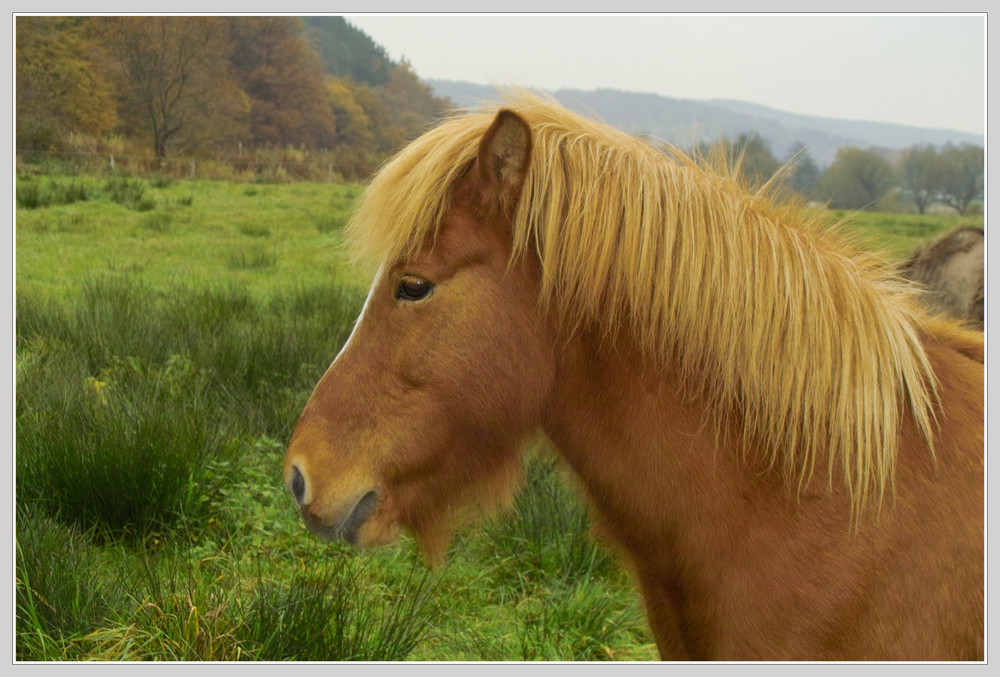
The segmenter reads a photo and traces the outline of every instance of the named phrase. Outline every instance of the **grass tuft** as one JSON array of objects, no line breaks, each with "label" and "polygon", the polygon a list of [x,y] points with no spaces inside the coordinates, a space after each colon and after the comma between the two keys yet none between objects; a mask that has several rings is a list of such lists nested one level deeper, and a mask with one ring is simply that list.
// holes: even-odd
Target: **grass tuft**
[{"label": "grass tuft", "polygon": [[148,211],[155,207],[155,201],[145,197],[145,188],[141,180],[131,180],[126,177],[118,177],[110,178],[104,185],[104,192],[108,199],[127,208],[139,211]]},{"label": "grass tuft", "polygon": [[38,209],[56,205],[66,205],[81,201],[87,201],[91,195],[82,183],[74,182],[67,184],[50,180],[46,186],[42,186],[40,182],[32,180],[21,182],[16,191],[17,206],[26,209]]},{"label": "grass tuft", "polygon": [[170,230],[173,219],[169,213],[161,212],[162,213],[151,214],[144,218],[140,223],[141,227],[144,229],[159,233],[164,233]]},{"label": "grass tuft", "polygon": [[254,270],[272,268],[277,264],[278,255],[273,249],[267,249],[263,247],[242,247],[230,251],[227,256],[227,261],[229,268],[239,270]]},{"label": "grass tuft", "polygon": [[128,278],[97,278],[84,286],[77,300],[57,305],[20,292],[17,299],[17,486],[19,499],[42,501],[64,519],[116,533],[135,535],[167,524],[196,508],[213,484],[204,476],[211,461],[239,458],[238,440],[265,435],[282,440],[287,436],[316,376],[348,334],[360,300],[336,287],[296,291],[265,306],[237,288],[192,291],[179,289],[167,296]]},{"label": "grass tuft", "polygon": [[92,575],[100,566],[98,550],[90,544],[87,534],[72,526],[67,526],[43,514],[37,505],[18,506],[16,525],[16,564],[15,568],[17,660],[59,660],[64,658],[60,644],[61,639],[90,632],[106,620],[122,603],[120,589]]},{"label": "grass tuft", "polygon": [[49,385],[45,392],[27,395],[33,400],[18,419],[17,489],[20,497],[33,499],[62,519],[108,535],[138,539],[150,531],[168,526],[183,514],[198,509],[201,496],[212,489],[204,473],[211,459],[237,457],[237,450],[228,443],[226,427],[205,419],[201,412],[210,405],[204,385],[195,378],[177,376],[169,367],[149,378],[133,365],[124,363],[98,377],[80,377],[81,371],[62,361],[52,361],[30,377],[46,377]]},{"label": "grass tuft", "polygon": [[247,236],[260,238],[271,237],[271,230],[266,226],[251,224],[244,224],[239,227],[239,232]]},{"label": "grass tuft", "polygon": [[418,578],[412,568],[400,591],[394,594],[363,586],[362,571],[352,559],[338,558],[328,563],[317,573],[297,575],[290,583],[262,583],[246,613],[240,634],[256,660],[367,661],[396,661],[405,659],[429,629],[435,611],[430,602],[435,587],[429,584],[429,574],[426,570]]}]

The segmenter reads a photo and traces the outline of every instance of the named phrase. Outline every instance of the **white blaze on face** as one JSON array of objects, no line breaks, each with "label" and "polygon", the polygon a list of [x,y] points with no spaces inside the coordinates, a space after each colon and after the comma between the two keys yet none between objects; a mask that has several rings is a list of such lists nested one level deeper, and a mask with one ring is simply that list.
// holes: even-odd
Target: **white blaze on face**
[{"label": "white blaze on face", "polygon": [[375,289],[377,288],[383,274],[384,267],[380,265],[361,311],[348,338],[324,374],[324,377],[319,380],[314,388],[306,405],[307,410],[315,406],[313,399],[317,390],[337,361],[345,352],[353,339],[364,316],[369,307]]},{"label": "white blaze on face", "polygon": [[347,340],[343,345],[331,364],[332,367],[349,346],[357,331],[357,329],[369,307],[374,291],[378,286],[384,271],[384,265],[380,265],[378,269],[365,301],[363,307]]}]

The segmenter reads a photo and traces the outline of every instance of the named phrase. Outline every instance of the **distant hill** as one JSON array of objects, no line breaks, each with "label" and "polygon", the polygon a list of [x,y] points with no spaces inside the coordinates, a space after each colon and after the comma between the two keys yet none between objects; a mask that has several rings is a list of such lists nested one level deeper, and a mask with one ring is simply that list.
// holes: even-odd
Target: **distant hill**
[{"label": "distant hill", "polygon": [[[699,101],[670,98],[659,95],[604,89],[589,91],[563,89],[549,92],[569,108],[595,116],[624,131],[652,136],[685,147],[723,137],[736,138],[739,134],[755,132],[767,141],[774,156],[782,160],[787,158],[793,145],[800,142],[806,146],[816,163],[823,168],[831,163],[838,148],[846,146],[873,147],[894,150],[918,144],[984,144],[983,136],[955,131],[923,128],[887,123],[842,120],[789,113],[750,103],[726,100]],[[460,106],[473,106],[482,101],[496,99],[496,90],[491,86],[443,80],[427,80],[438,95],[447,97]]]}]

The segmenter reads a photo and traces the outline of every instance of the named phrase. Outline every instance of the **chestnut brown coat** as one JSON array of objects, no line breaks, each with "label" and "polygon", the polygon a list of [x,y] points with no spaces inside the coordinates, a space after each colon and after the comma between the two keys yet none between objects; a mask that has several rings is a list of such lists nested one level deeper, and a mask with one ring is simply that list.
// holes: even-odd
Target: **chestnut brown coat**
[{"label": "chestnut brown coat", "polygon": [[311,531],[363,547],[391,543],[403,528],[413,533],[431,560],[443,557],[455,519],[473,509],[494,509],[508,500],[519,474],[523,442],[542,430],[579,478],[599,531],[618,545],[635,573],[659,650],[665,659],[794,660],[982,660],[984,607],[983,336],[924,313],[907,283],[800,206],[778,204],[764,192],[749,194],[733,179],[701,168],[680,153],[667,154],[535,96],[518,94],[502,110],[455,117],[416,140],[380,171],[362,197],[350,229],[359,252],[381,266],[354,331],[307,403],[287,449],[284,479]]}]

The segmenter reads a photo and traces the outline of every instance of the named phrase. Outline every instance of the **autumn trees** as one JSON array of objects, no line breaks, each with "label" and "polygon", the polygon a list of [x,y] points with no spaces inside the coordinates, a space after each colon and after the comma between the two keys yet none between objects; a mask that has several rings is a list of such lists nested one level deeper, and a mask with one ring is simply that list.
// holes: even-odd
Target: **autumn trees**
[{"label": "autumn trees", "polygon": [[319,58],[305,40],[301,23],[282,17],[228,18],[233,49],[232,66],[238,83],[249,99],[249,136],[258,144],[329,147],[333,144],[335,130],[334,119],[326,99],[323,68]]},{"label": "autumn trees", "polygon": [[[323,175],[360,178],[421,132],[451,104],[435,95],[406,61],[392,62],[381,47],[341,17],[149,16],[133,17],[16,16],[16,142],[19,155],[65,153],[81,138],[110,139],[158,167],[167,157],[209,157],[225,166],[254,167],[254,156],[311,153],[320,158]],[[898,152],[843,147],[825,171],[818,167],[802,144],[794,145],[780,162],[759,134],[745,133],[699,150],[706,155],[717,152],[722,163],[737,169],[751,188],[764,185],[784,162],[792,161],[782,174],[786,185],[809,198],[850,209],[876,208],[892,190],[923,213],[934,200],[964,212],[983,194],[984,158],[981,146],[915,147]]]},{"label": "autumn trees", "polygon": [[216,17],[129,17],[94,18],[96,35],[107,55],[111,76],[116,80],[120,114],[127,130],[148,139],[157,160],[164,158],[173,147],[183,149],[196,148],[210,141],[217,142],[221,137],[236,138],[243,130],[243,120],[249,108],[246,97],[237,84],[231,63],[232,47],[225,18]]},{"label": "autumn trees", "polygon": [[406,63],[394,64],[371,40],[338,17],[313,17],[307,26],[296,17],[16,17],[17,147],[51,152],[71,132],[99,136],[116,133],[142,144],[158,163],[170,155],[222,155],[237,148],[295,148],[337,153],[331,161],[351,175],[365,175],[387,155],[415,136],[449,104],[435,97]]},{"label": "autumn trees", "polygon": [[106,134],[116,127],[119,121],[113,89],[110,82],[96,65],[94,51],[91,47],[89,27],[84,19],[69,17],[33,17],[31,22],[20,19],[16,22],[16,131],[19,148],[32,149],[59,148],[61,137],[72,131],[97,135]]}]

